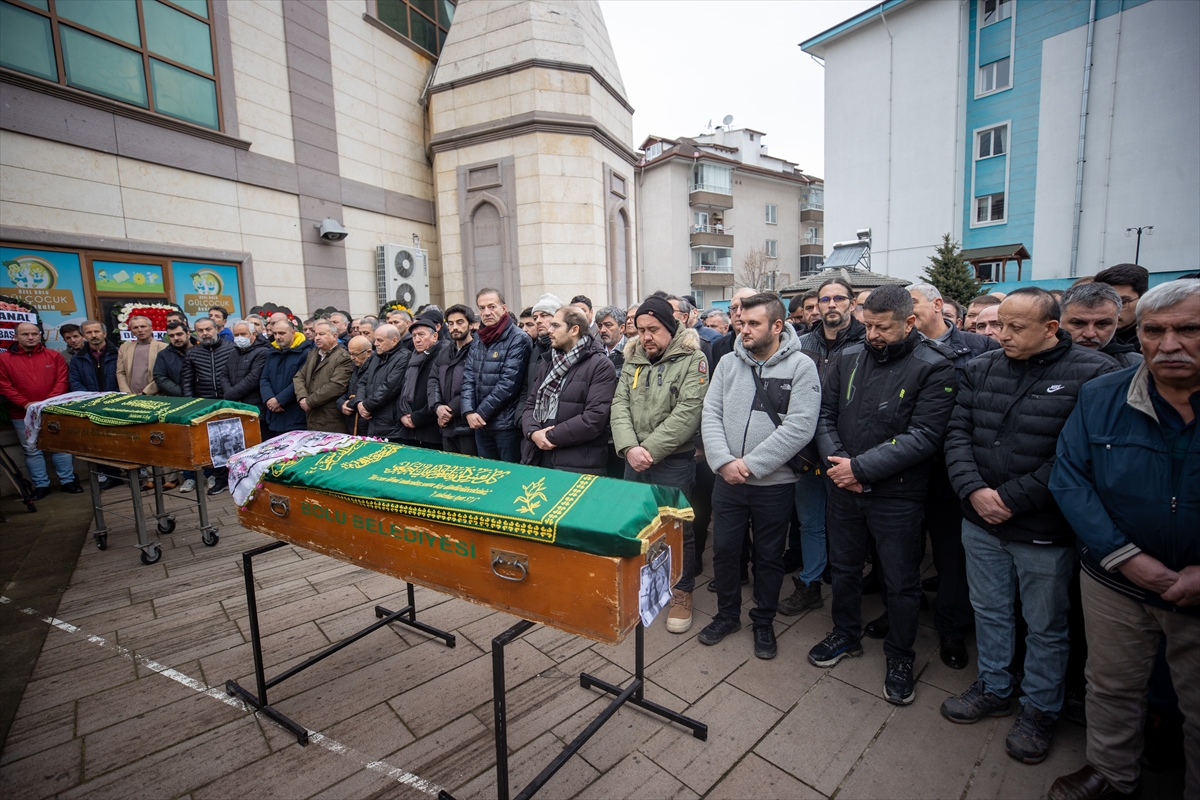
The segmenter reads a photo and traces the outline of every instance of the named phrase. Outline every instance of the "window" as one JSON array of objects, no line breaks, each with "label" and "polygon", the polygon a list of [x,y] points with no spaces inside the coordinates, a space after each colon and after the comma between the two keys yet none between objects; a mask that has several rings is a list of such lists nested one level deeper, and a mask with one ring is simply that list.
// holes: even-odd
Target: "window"
[{"label": "window", "polygon": [[661,155],[663,148],[662,142],[657,142],[647,148],[645,156],[647,160],[651,160]]},{"label": "window", "polygon": [[17,2],[0,1],[0,66],[215,130],[221,130],[219,95],[208,0],[108,0],[102,4],[91,0],[58,0],[52,5],[45,0],[21,0]]},{"label": "window", "polygon": [[706,212],[694,212],[694,232],[706,232],[709,224],[709,214]]},{"label": "window", "polygon": [[806,255],[800,257],[800,275],[806,275],[815,273],[820,271],[824,262],[824,257],[817,255]]},{"label": "window", "polygon": [[822,244],[822,240],[819,234],[819,229],[816,227],[808,227],[805,238],[805,244],[814,245]]},{"label": "window", "polygon": [[697,247],[692,249],[692,263],[693,271],[709,271],[732,272],[732,252],[731,248]]},{"label": "window", "polygon": [[1011,85],[1010,76],[1010,58],[1004,58],[983,66],[979,68],[978,94],[983,94],[1007,88]]},{"label": "window", "polygon": [[1007,130],[1006,126],[1000,126],[978,133],[977,159],[981,159],[1006,154],[1006,136]]},{"label": "window", "polygon": [[439,55],[452,22],[457,0],[377,0],[377,14],[379,21],[393,29],[422,49],[435,56]]},{"label": "window", "polygon": [[976,198],[976,223],[984,223],[1004,222],[1006,213],[1004,193],[997,193]]},{"label": "window", "polygon": [[1003,263],[998,261],[993,262],[980,262],[975,264],[976,279],[982,282],[998,282],[1002,273]]},{"label": "window", "polygon": [[802,197],[801,210],[823,210],[823,187],[811,187]]},{"label": "window", "polygon": [[1012,17],[1013,0],[982,0],[982,26],[986,26]]},{"label": "window", "polygon": [[777,224],[777,204],[767,204],[765,208],[765,220],[767,224]]},{"label": "window", "polygon": [[699,163],[693,169],[690,191],[706,191],[724,194],[732,194],[731,169],[711,164]]},{"label": "window", "polygon": [[765,255],[769,258],[778,258],[777,249],[777,240],[768,239],[765,243]]}]

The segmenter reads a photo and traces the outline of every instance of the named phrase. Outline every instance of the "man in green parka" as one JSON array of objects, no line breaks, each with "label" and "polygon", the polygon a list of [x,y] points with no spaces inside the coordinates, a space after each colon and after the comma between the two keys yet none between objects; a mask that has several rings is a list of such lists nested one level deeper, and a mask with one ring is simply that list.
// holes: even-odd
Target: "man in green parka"
[{"label": "man in green parka", "polygon": [[[625,360],[611,408],[611,426],[615,450],[626,461],[624,479],[679,488],[691,502],[695,481],[695,456],[704,398],[709,383],[708,366],[695,330],[679,325],[671,305],[660,297],[649,297],[636,311],[637,338],[625,344]],[[690,523],[684,524],[682,577],[673,590],[666,628],[673,633],[686,633],[692,625],[692,593],[695,583],[694,534]]]}]

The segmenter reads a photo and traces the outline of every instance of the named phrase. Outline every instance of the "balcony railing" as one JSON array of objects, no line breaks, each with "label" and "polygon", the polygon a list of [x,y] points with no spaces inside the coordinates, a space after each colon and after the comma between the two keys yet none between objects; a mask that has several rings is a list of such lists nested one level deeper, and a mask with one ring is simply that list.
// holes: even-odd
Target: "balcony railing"
[{"label": "balcony railing", "polygon": [[700,182],[690,184],[689,192],[693,192],[704,191],[728,195],[732,194],[731,186],[712,184]]},{"label": "balcony railing", "polygon": [[810,210],[823,211],[824,206],[823,204],[823,200],[814,201],[806,199],[801,199],[800,211]]},{"label": "balcony railing", "polygon": [[693,272],[709,272],[732,273],[733,269],[732,263],[725,265],[692,265],[691,270]]},{"label": "balcony railing", "polygon": [[823,245],[823,237],[810,237],[806,236],[804,240],[804,244],[809,245]]},{"label": "balcony railing", "polygon": [[723,225],[719,224],[713,225],[703,225],[695,224],[690,226],[692,233],[725,234],[726,232]]}]

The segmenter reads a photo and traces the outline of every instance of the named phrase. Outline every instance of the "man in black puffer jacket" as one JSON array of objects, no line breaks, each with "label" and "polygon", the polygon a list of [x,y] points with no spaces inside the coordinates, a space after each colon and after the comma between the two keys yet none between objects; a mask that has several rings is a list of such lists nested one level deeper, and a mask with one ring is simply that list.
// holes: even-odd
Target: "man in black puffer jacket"
[{"label": "man in black puffer jacket", "polygon": [[450,341],[444,345],[434,364],[434,377],[429,381],[428,406],[435,410],[442,435],[442,449],[448,452],[477,455],[474,433],[462,415],[461,402],[463,375],[470,349],[475,340],[470,328],[476,319],[474,312],[466,306],[459,304],[446,309],[445,326],[449,333]]},{"label": "man in black puffer jacket", "polygon": [[399,442],[402,430],[398,402],[411,353],[402,346],[399,330],[393,325],[385,324],[374,331],[375,352],[361,369],[357,384],[356,398],[347,402],[362,419],[369,420],[371,436]]},{"label": "man in black puffer jacket", "polygon": [[187,325],[179,320],[171,320],[167,325],[166,337],[169,345],[160,352],[154,366],[154,379],[162,395],[166,396],[181,397],[185,395],[182,386],[182,371],[184,362],[192,345]]},{"label": "man in black puffer jacket", "polygon": [[843,347],[827,366],[822,391],[822,409],[815,436],[822,462],[829,464],[828,535],[833,581],[833,631],[809,652],[809,662],[827,668],[844,658],[862,655],[861,628],[862,569],[869,539],[876,541],[876,563],[888,590],[887,603],[890,625],[882,646],[887,660],[883,698],[896,705],[907,705],[914,700],[913,660],[920,601],[919,571],[922,554],[922,509],[935,463],[954,404],[957,382],[952,363],[953,352],[939,342],[926,338],[916,329],[912,298],[904,288],[892,284],[873,290],[864,307],[866,341]]},{"label": "man in black puffer jacket", "polygon": [[520,398],[522,385],[530,355],[531,343],[529,336],[516,325],[509,315],[501,291],[489,288],[478,291],[476,299],[482,323],[476,343],[471,346],[463,376],[461,410],[475,434],[478,456],[513,463],[520,463]]},{"label": "man in black puffer jacket", "polygon": [[521,420],[523,437],[521,445],[522,463],[584,474],[605,475],[608,457],[608,429],[611,405],[617,382],[615,369],[598,341],[589,335],[586,316],[574,306],[564,306],[555,313],[548,326],[552,347],[550,358],[540,361],[525,402]]},{"label": "man in black puffer jacket", "polygon": [[1068,654],[1068,585],[1075,560],[1074,535],[1048,488],[1058,437],[1085,382],[1117,368],[1110,358],[1073,344],[1070,335],[1059,329],[1059,305],[1047,291],[1031,287],[1012,291],[999,307],[1003,352],[992,351],[967,363],[945,443],[946,462],[951,483],[962,502],[964,517],[962,532],[971,600],[976,618],[979,678],[964,694],[945,700],[941,713],[958,724],[1011,713],[1012,676],[1007,670],[1013,656],[1015,632],[1014,603],[1019,595],[1029,630],[1020,714],[1005,743],[1008,755],[1028,763],[1040,763],[1049,752],[1053,723],[1062,706]]},{"label": "man in black puffer jacket", "polygon": [[266,407],[260,393],[260,379],[267,356],[270,349],[265,337],[255,334],[249,322],[240,319],[231,326],[235,350],[230,355],[226,363],[224,379],[225,399],[255,406],[260,410],[260,428],[264,441],[271,436],[265,418]]},{"label": "man in black puffer jacket", "polygon": [[[203,316],[196,322],[195,330],[199,344],[190,347],[181,372],[181,383],[184,396],[197,398],[224,399],[224,384],[226,363],[236,350],[232,341],[222,338],[213,320]],[[208,483],[207,492],[210,496],[218,494],[227,487],[228,467],[209,467],[202,469]]]}]

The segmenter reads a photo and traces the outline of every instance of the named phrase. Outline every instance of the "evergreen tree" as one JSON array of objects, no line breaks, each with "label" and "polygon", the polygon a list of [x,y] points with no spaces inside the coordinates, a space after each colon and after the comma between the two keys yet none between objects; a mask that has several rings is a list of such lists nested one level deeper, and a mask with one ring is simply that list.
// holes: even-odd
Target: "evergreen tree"
[{"label": "evergreen tree", "polygon": [[984,292],[973,275],[971,268],[963,261],[958,243],[953,240],[948,232],[943,237],[943,243],[935,248],[935,254],[929,258],[931,263],[924,269],[926,280],[940,291],[943,297],[952,299],[965,306]]}]

